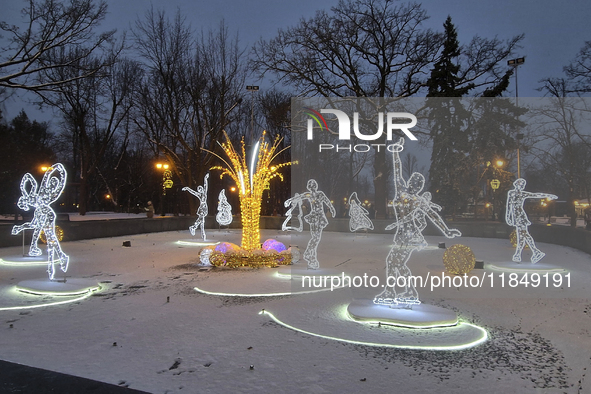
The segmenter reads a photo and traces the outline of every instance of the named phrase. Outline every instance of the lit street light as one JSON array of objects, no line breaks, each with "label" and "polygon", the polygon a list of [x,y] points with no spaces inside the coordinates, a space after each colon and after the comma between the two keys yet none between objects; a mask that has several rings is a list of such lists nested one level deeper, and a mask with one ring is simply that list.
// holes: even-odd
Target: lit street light
[{"label": "lit street light", "polygon": [[172,173],[169,168],[169,164],[163,163],[157,163],[156,166],[157,169],[163,171],[162,186],[162,197],[160,203],[161,216],[165,216],[164,205],[164,201],[166,194],[166,190],[172,188],[173,184]]}]

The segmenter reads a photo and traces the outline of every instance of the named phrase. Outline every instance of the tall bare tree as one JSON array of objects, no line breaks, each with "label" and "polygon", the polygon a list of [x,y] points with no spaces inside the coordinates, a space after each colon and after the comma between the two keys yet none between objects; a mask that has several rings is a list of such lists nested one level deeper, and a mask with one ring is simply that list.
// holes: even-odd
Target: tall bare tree
[{"label": "tall bare tree", "polygon": [[[90,178],[100,173],[100,167],[105,154],[115,139],[121,136],[121,146],[125,148],[128,130],[121,126],[127,118],[133,105],[134,92],[139,84],[142,70],[137,62],[120,57],[118,52],[112,52],[101,57],[96,55],[80,57],[79,52],[85,49],[75,48],[70,50],[56,51],[52,55],[58,59],[78,59],[72,67],[48,69],[44,71],[44,78],[50,81],[60,81],[67,80],[71,82],[58,84],[53,91],[40,93],[45,103],[57,108],[62,114],[64,119],[65,131],[71,139],[71,145],[73,150],[72,164],[76,170],[76,176],[79,180],[79,213],[83,215],[87,212]],[[86,70],[101,64],[109,64],[101,72],[82,78],[78,78]]]},{"label": "tall bare tree", "polygon": [[542,166],[552,172],[559,174],[566,186],[566,190],[560,190],[560,193],[566,196],[568,213],[571,219],[571,226],[576,226],[575,199],[588,196],[588,183],[590,168],[580,163],[588,163],[587,159],[591,142],[591,131],[589,127],[590,117],[584,97],[550,97],[530,110],[532,119],[531,124],[534,129],[531,133],[532,145],[531,153]]},{"label": "tall bare tree", "polygon": [[[390,0],[342,0],[329,11],[318,11],[314,17],[307,20],[302,19],[296,26],[280,30],[276,38],[268,41],[261,40],[255,45],[252,65],[262,77],[268,73],[275,75],[278,81],[296,88],[299,94],[338,97],[352,96],[363,97],[406,97],[417,93],[424,84],[425,70],[436,58],[441,42],[440,35],[421,26],[427,18],[425,10],[418,3],[401,3]],[[382,149],[374,155],[376,217],[386,217],[386,181],[389,167],[386,163],[386,152]],[[385,143],[385,137],[375,142]]]},{"label": "tall bare tree", "polygon": [[[24,21],[21,27],[4,21],[0,22],[0,29],[6,33],[7,44],[0,48],[0,88],[23,89],[33,91],[55,90],[61,85],[93,75],[106,64],[102,63],[84,61],[111,39],[116,31],[95,34],[95,30],[107,13],[107,3],[103,0],[29,0],[27,6],[22,11]],[[63,73],[59,70],[80,67],[83,63],[91,68],[80,68],[77,73]],[[67,51],[76,56],[56,58],[53,53]],[[61,79],[48,79],[44,77],[48,74],[61,75]]]},{"label": "tall bare tree", "polygon": [[[152,10],[148,11],[143,19],[137,21],[134,31],[135,40],[145,62],[147,72],[138,95],[139,106],[134,117],[137,126],[151,142],[157,155],[163,155],[171,165],[182,186],[193,186],[202,182],[203,176],[211,166],[214,157],[206,152],[219,150],[216,143],[224,129],[231,133],[241,114],[239,108],[243,98],[246,69],[243,57],[245,52],[239,48],[238,38],[229,38],[227,26],[222,22],[217,30],[203,33],[197,38],[179,11],[172,21],[163,12]],[[195,208],[194,199],[189,199],[191,210]]]}]

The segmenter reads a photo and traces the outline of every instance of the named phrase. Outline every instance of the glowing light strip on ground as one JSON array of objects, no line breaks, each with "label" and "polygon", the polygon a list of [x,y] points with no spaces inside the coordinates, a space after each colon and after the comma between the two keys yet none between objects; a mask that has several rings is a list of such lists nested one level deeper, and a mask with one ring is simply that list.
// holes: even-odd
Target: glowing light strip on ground
[{"label": "glowing light strip on ground", "polygon": [[81,290],[69,292],[46,291],[40,290],[33,290],[16,286],[16,290],[24,293],[36,295],[62,296],[75,296],[94,292],[100,289],[99,285],[94,286],[86,288]]},{"label": "glowing light strip on ground", "polygon": [[[194,290],[200,293],[208,295],[220,296],[229,297],[267,297],[286,296],[290,296],[294,295],[315,293],[327,291],[331,290],[330,288],[315,290],[306,291],[298,292],[292,292],[270,293],[249,294],[239,293],[232,293],[212,292],[198,288],[199,287],[194,287]],[[333,288],[337,290],[337,287]]]},{"label": "glowing light strip on ground", "polygon": [[528,267],[534,267],[534,265],[530,263],[523,263],[524,268],[519,268],[503,267],[497,266],[493,264],[485,264],[485,268],[494,270],[499,271],[511,272],[520,273],[555,273],[568,272],[568,270],[561,268],[551,268],[547,269],[541,268],[525,268]]},{"label": "glowing light strip on ground", "polygon": [[[275,277],[276,276],[283,279],[291,279],[293,277],[290,272],[290,274],[282,273],[278,271],[275,273]],[[294,277],[297,278],[297,277],[298,276]]]},{"label": "glowing light strip on ground", "polygon": [[488,339],[488,334],[486,330],[481,327],[469,323],[461,322],[458,326],[466,325],[475,328],[481,332],[482,336],[476,340],[466,344],[461,345],[439,346],[413,345],[397,345],[385,343],[365,342],[329,336],[310,332],[290,325],[280,320],[271,313],[263,309],[259,314],[268,315],[274,322],[292,330],[308,335],[325,339],[358,345],[404,349],[427,350],[461,350],[471,348],[483,343]]},{"label": "glowing light strip on ground", "polygon": [[373,324],[378,325],[378,324],[396,327],[418,329],[425,329],[440,328],[453,327],[458,325],[459,321],[457,319],[454,323],[444,324],[422,325],[417,325],[397,323],[389,321],[373,320],[357,320],[349,313],[347,313],[347,319],[354,322],[362,324]]},{"label": "glowing light strip on ground", "polygon": [[214,242],[199,242],[183,241],[179,240],[175,242],[180,245],[202,246],[207,246],[216,245],[219,243],[218,241]]},{"label": "glowing light strip on ground", "polygon": [[405,324],[388,321],[374,320],[358,320],[353,317],[347,309],[347,305],[344,305],[341,313],[345,319],[356,323],[363,324],[372,325],[370,324],[379,325],[379,324],[388,326],[404,328],[421,329],[443,328],[450,327],[456,327],[459,323],[458,318],[454,323],[444,324],[423,325],[419,325]]},{"label": "glowing light strip on ground", "polygon": [[25,261],[20,262],[16,261],[10,261],[2,259],[0,259],[0,265],[15,266],[26,266],[43,265],[47,265],[47,260],[39,261],[33,261],[29,262]]},{"label": "glowing light strip on ground", "polygon": [[71,303],[77,302],[85,299],[92,295],[95,291],[89,291],[80,297],[72,299],[43,304],[23,306],[7,307],[0,307],[0,311],[18,310],[31,309],[53,306]]}]

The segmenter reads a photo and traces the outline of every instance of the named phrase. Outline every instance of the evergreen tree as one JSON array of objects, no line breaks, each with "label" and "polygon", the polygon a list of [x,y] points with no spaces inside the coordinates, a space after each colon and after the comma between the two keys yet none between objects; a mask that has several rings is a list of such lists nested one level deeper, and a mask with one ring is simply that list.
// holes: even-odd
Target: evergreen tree
[{"label": "evergreen tree", "polygon": [[441,56],[434,66],[427,84],[428,88],[427,103],[429,114],[430,135],[433,142],[433,148],[429,175],[431,187],[436,202],[444,207],[444,213],[455,215],[456,209],[464,194],[462,177],[467,173],[461,169],[467,166],[468,162],[466,156],[471,147],[467,127],[469,113],[462,104],[460,99],[476,86],[472,83],[467,83],[459,76],[460,65],[456,62],[461,53],[456,30],[449,16],[444,24],[445,36]]}]

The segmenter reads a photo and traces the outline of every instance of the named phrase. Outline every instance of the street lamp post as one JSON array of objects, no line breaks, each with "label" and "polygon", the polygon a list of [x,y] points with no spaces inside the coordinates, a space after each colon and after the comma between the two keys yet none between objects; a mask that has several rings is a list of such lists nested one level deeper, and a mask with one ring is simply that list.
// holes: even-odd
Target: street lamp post
[{"label": "street lamp post", "polygon": [[172,177],[172,173],[169,168],[169,164],[163,163],[157,163],[156,166],[157,169],[163,171],[162,186],[162,194],[161,198],[160,205],[161,216],[165,216],[164,205],[164,201],[166,194],[166,190],[172,188],[173,184]]},{"label": "street lamp post", "polygon": [[[518,108],[518,66],[524,64],[525,58],[523,57],[512,59],[507,61],[507,65],[513,67],[515,71],[515,89],[516,105]],[[520,170],[520,140],[523,139],[523,134],[519,133],[516,135],[517,145],[517,177],[521,179]]]},{"label": "street lamp post", "polygon": [[250,132],[249,143],[251,144],[253,143],[254,133],[254,92],[259,90],[259,86],[253,85],[248,85],[247,87],[246,85],[246,90],[251,92],[251,128]]}]

